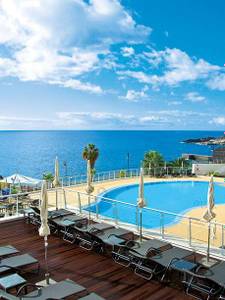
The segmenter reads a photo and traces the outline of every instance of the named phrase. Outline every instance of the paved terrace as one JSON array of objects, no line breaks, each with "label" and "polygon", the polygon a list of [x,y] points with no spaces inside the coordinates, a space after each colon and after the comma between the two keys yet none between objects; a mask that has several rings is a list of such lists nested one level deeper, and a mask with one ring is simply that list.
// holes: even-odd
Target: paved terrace
[{"label": "paved terrace", "polygon": [[[106,299],[113,300],[145,300],[149,299],[154,300],[185,300],[192,299],[184,294],[181,288],[172,288],[154,281],[149,282],[134,275],[131,269],[126,268],[114,263],[110,256],[106,256],[84,250],[78,246],[66,243],[61,239],[52,235],[49,239],[49,265],[51,277],[57,281],[67,278],[69,278],[82,285],[91,292],[95,292]],[[28,273],[23,276],[30,282],[38,282],[44,278],[44,258],[43,239],[39,237],[36,227],[30,224],[26,224],[24,220],[16,220],[5,223],[1,223],[0,238],[0,245],[10,244],[14,246],[23,253],[28,253],[38,259],[41,265],[41,271],[39,275],[32,274]]]}]

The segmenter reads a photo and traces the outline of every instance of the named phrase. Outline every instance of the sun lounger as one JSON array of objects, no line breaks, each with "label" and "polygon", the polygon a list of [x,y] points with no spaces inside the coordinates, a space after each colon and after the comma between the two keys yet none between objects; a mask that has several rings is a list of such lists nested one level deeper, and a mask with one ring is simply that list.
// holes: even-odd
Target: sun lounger
[{"label": "sun lounger", "polygon": [[134,241],[128,241],[124,244],[126,245],[121,245],[116,252],[114,251],[112,252],[112,256],[115,262],[124,266],[127,267],[131,265],[133,261],[141,260],[145,258],[147,259],[150,255],[152,255],[156,254],[158,250],[165,248],[171,247],[170,243],[164,242],[156,239],[152,239],[150,240],[146,240],[142,242]]},{"label": "sun lounger", "polygon": [[74,213],[68,210],[64,209],[59,209],[57,210],[49,211],[49,218],[55,218],[67,216],[72,215],[74,215]]},{"label": "sun lounger", "polygon": [[[38,287],[34,285],[28,284],[24,285],[19,291],[16,297],[3,291],[0,291],[0,295],[1,299],[10,300],[46,300],[51,299],[60,300],[65,298],[85,291],[84,287],[72,281],[67,279],[46,287]],[[28,287],[26,286],[32,286],[39,289],[34,291],[23,296],[20,296],[20,295],[24,288]]]},{"label": "sun lounger", "polygon": [[26,279],[25,279],[18,274],[16,273],[12,273],[14,274],[8,274],[7,276],[1,277],[0,278],[0,286],[3,290],[7,291],[8,289],[17,288],[20,286],[25,284],[26,283]]},{"label": "sun lounger", "polygon": [[2,257],[14,254],[19,253],[19,250],[18,250],[14,247],[10,245],[6,245],[4,246],[0,246],[0,255],[1,259]]},{"label": "sun lounger", "polygon": [[8,258],[2,259],[0,262],[0,274],[2,274],[2,273],[10,270],[11,269],[17,270],[22,268],[25,267],[36,264],[38,265],[38,271],[39,269],[39,263],[37,259],[28,254],[24,254],[20,255],[14,256]]},{"label": "sun lounger", "polygon": [[[105,230],[113,227],[114,226],[104,223],[98,223],[88,224],[87,219],[84,219],[87,221],[82,223],[78,222],[74,224],[71,221],[66,231],[64,236],[64,240],[73,243],[77,240],[79,242],[86,240],[88,245],[93,239],[93,236],[91,235],[95,235]],[[87,246],[87,250],[91,250],[89,248],[91,247]]]},{"label": "sun lounger", "polygon": [[59,236],[61,232],[63,235],[63,240],[67,241],[68,242],[73,243],[76,241],[75,240],[72,234],[72,237],[70,233],[70,228],[75,225],[78,226],[86,225],[88,221],[87,218],[75,214],[71,214],[66,216],[54,218],[49,220],[49,224],[51,229],[56,233],[57,233]]},{"label": "sun lounger", "polygon": [[79,242],[80,247],[81,247],[89,251],[94,249],[95,248],[99,250],[100,252],[104,252],[104,251],[108,245],[109,246],[114,249],[117,246],[122,244],[126,242],[125,236],[131,232],[129,231],[124,229],[118,228],[112,228],[104,230],[93,230],[89,228],[87,229],[80,228],[76,228],[77,232],[77,236],[76,237]]},{"label": "sun lounger", "polygon": [[225,298],[224,294],[225,286],[225,262],[221,262],[213,266],[208,269],[200,265],[196,271],[197,272],[186,272],[190,275],[189,280],[183,282],[186,286],[186,294],[197,297],[196,292],[201,294],[202,295],[203,294],[209,299],[220,293],[220,295],[219,299],[224,300]]},{"label": "sun lounger", "polygon": [[[148,258],[145,257],[144,256],[142,260],[141,257],[137,262],[133,262],[133,263],[135,267],[135,271],[134,269],[135,274],[148,280],[151,280],[154,275],[161,275],[161,281],[163,280],[169,270],[173,269],[173,265],[174,263],[182,260],[182,261],[187,257],[193,255],[193,252],[191,252],[187,250],[175,247],[174,247],[167,250],[161,252],[161,251],[157,254]],[[134,251],[136,250],[131,250]]]},{"label": "sun lounger", "polygon": [[[24,216],[28,218],[29,223],[32,223],[36,225],[40,225],[41,221],[40,220],[40,210],[38,207],[34,206],[31,207],[27,209],[23,210]],[[48,211],[48,216],[49,220],[53,220],[51,219],[67,216],[75,214],[65,209],[57,209],[59,210]]]},{"label": "sun lounger", "polygon": [[81,298],[78,299],[80,300],[105,300],[105,299],[95,293],[90,293],[90,294]]}]

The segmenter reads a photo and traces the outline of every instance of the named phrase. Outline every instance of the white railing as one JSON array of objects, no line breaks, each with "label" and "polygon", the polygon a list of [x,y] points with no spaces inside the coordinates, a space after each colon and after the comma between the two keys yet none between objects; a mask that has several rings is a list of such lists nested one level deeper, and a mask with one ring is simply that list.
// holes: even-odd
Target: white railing
[{"label": "white railing", "polygon": [[[99,182],[113,180],[136,177],[139,176],[139,169],[122,169],[118,170],[113,170],[95,173],[93,177],[93,182]],[[145,169],[145,175],[153,177],[184,176],[191,175],[190,169],[185,168],[173,167],[159,167],[153,168]],[[19,194],[25,193],[29,193],[40,190],[41,186],[25,186],[18,184],[16,185],[9,185],[11,187],[0,190],[0,202],[1,200],[1,196],[6,198],[12,196]],[[87,174],[80,174],[82,175],[70,176],[65,176],[60,178],[60,186],[63,187],[68,186],[66,187],[74,186],[86,183],[87,179]],[[48,181],[48,189],[53,188],[52,183]]]},{"label": "white railing", "polygon": [[[136,168],[137,169],[128,169],[112,170],[103,172],[99,172],[93,175],[93,182],[98,182],[112,180],[116,180],[126,178],[130,178],[139,176],[139,174],[140,170]],[[145,175],[146,175],[154,177],[159,177],[180,176],[178,177],[185,176],[190,176],[191,172],[190,168],[174,167],[158,167],[154,168],[151,168],[145,169]],[[60,178],[61,187],[68,186],[72,186],[80,184],[86,183],[87,179],[87,175],[85,174],[81,174],[83,175],[69,176],[65,176]]]},{"label": "white railing", "polygon": [[[202,219],[192,217],[167,211],[163,211],[146,207],[142,209],[143,221],[142,219],[143,229],[143,233],[147,236],[154,236],[166,240],[168,240],[178,245],[190,247],[205,254],[207,245],[208,223]],[[65,199],[61,203],[67,203],[65,207],[77,210],[79,213],[88,215],[92,218],[99,220],[107,220],[112,222],[116,225],[127,226],[138,232],[140,222],[139,218],[140,214],[140,210],[137,205],[100,196],[92,195],[66,188],[64,191],[64,195]],[[210,251],[211,255],[219,256],[224,258],[225,254],[224,245],[225,247],[225,224],[212,221],[210,224],[212,234],[211,239],[211,247]]]},{"label": "white railing", "polygon": [[[40,187],[35,186],[32,191],[32,187],[23,187],[22,191],[17,186],[17,193],[12,194],[11,192],[16,189],[12,185],[7,194],[3,195],[0,192],[0,217],[18,215],[20,210],[33,202],[35,202],[33,198],[38,197],[37,195],[40,193]],[[139,169],[130,169],[128,170],[124,169],[119,170],[113,170],[105,172],[101,172],[97,173],[93,176],[93,182],[98,182],[120,180],[139,176]],[[152,177],[156,176],[158,177],[181,176],[187,176],[190,170],[183,168],[161,167],[159,168],[152,168],[145,170],[145,175]],[[63,177],[60,179],[61,187],[68,187],[77,186],[81,184],[85,184],[87,180],[87,177],[84,173],[83,175],[71,176]],[[55,189],[53,188],[51,183],[48,183],[48,188],[54,193]],[[32,199],[30,199],[30,195],[32,195]]]},{"label": "white railing", "polygon": [[[106,220],[120,226],[125,226],[137,232],[139,231],[140,219],[140,210],[137,205],[97,195],[91,195],[65,187],[67,188],[49,189],[48,191],[49,205],[50,209],[61,208],[67,208],[99,221]],[[182,246],[193,248],[205,254],[207,242],[208,223],[201,219],[166,211],[159,210],[146,207],[142,209],[143,221],[142,219],[143,229],[143,233],[147,236],[152,236],[166,240]],[[15,195],[10,195],[7,204],[0,196],[0,213],[6,217],[17,217],[21,216],[24,210],[34,205],[39,206],[40,191],[28,194],[22,193]],[[225,254],[224,246],[225,246],[225,224],[211,221],[210,225],[212,234],[211,241],[211,247],[210,251],[211,255],[215,255],[224,258]],[[1,218],[0,220],[4,220],[6,218]]]}]

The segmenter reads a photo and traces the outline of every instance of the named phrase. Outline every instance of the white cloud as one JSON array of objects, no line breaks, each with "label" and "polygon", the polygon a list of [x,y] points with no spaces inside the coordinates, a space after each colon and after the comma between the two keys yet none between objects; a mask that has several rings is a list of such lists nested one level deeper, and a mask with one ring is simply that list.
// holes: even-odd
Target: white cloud
[{"label": "white cloud", "polygon": [[163,61],[163,55],[164,51],[158,51],[152,48],[150,52],[144,51],[140,57],[145,60],[149,63],[151,67],[158,67]]},{"label": "white cloud", "polygon": [[105,128],[121,128],[126,129],[129,125],[129,128],[148,128],[148,126],[159,125],[167,123],[167,119],[162,116],[157,116],[150,114],[140,116],[136,116],[132,114],[117,113],[101,112],[59,112],[57,115],[61,124],[63,124],[68,128],[74,128],[74,126],[82,126],[82,128],[90,128],[90,126],[97,128],[102,128],[103,123]]},{"label": "white cloud", "polygon": [[129,90],[127,90],[127,92],[125,96],[120,96],[119,98],[132,102],[137,102],[143,99],[145,99],[149,96],[146,93],[146,92],[148,89],[146,85],[141,91]]},{"label": "white cloud", "polygon": [[149,75],[141,71],[132,71],[128,70],[126,71],[118,71],[117,74],[119,75],[119,79],[124,79],[126,77],[130,77],[136,79],[141,83],[156,85],[156,84],[160,83],[160,80],[158,76],[156,75]]},{"label": "white cloud", "polygon": [[214,90],[216,90],[225,91],[225,75],[224,73],[222,74],[217,74],[211,78],[210,79],[207,83],[208,87]]},{"label": "white cloud", "polygon": [[175,48],[171,49],[168,48],[163,51],[157,51],[153,49],[149,52],[143,52],[145,58],[148,62],[151,67],[159,67],[160,64],[162,64],[163,68],[162,74],[154,74],[141,71],[133,71],[129,70],[123,71],[118,71],[118,75],[122,78],[126,76],[134,78],[138,80],[139,82],[156,86],[162,85],[175,86],[182,82],[189,81],[194,81],[202,79],[208,79],[210,75],[220,70],[220,67],[213,65],[202,59],[196,59],[191,57],[185,52]]},{"label": "white cloud", "polygon": [[0,115],[0,128],[2,129],[21,130],[25,130],[29,127],[30,128],[41,129],[45,126],[49,126],[50,128],[52,127],[54,123],[52,120],[48,119],[38,118],[26,117],[22,117],[8,116]]},{"label": "white cloud", "polygon": [[122,47],[121,50],[122,55],[125,57],[129,57],[135,54],[135,51],[133,47]]},{"label": "white cloud", "polygon": [[179,49],[166,49],[163,54],[163,57],[166,64],[168,70],[164,73],[164,76],[160,79],[169,85],[175,85],[183,81],[193,81],[198,79],[205,78],[211,73],[209,72],[215,71],[220,69],[219,67],[211,64],[202,59],[197,60],[188,56],[188,54],[184,52]]},{"label": "white cloud", "polygon": [[190,92],[185,95],[185,99],[192,102],[203,102],[205,99],[205,97],[200,95],[198,92]]},{"label": "white cloud", "polygon": [[92,112],[88,111],[82,112],[65,111],[59,112],[54,116],[50,116],[47,118],[41,118],[6,116],[0,115],[0,125],[1,129],[27,129],[28,127],[31,129],[102,129],[104,125],[104,129],[160,129],[158,128],[165,129],[185,128],[185,126],[191,126],[195,128],[205,128],[205,124],[209,123],[213,125],[224,126],[225,124],[225,117],[203,112],[179,110],[154,110],[150,111],[147,111],[141,114],[136,115],[136,114],[120,112]]},{"label": "white cloud", "polygon": [[168,101],[168,105],[170,106],[171,105],[178,106],[176,105],[180,105],[183,103],[180,101]]},{"label": "white cloud", "polygon": [[140,123],[144,124],[148,124],[154,122],[160,122],[158,123],[164,122],[162,123],[167,122],[167,118],[166,120],[165,118],[153,115],[150,115],[142,117],[139,119]]},{"label": "white cloud", "polygon": [[55,84],[66,88],[69,88],[77,90],[84,91],[92,93],[99,94],[103,93],[103,91],[101,87],[96,85],[85,82],[81,82],[80,80],[73,79],[69,79],[67,80],[51,80],[47,83],[51,84]]},{"label": "white cloud", "polygon": [[209,121],[211,122],[208,123],[212,124],[224,126],[225,124],[225,117],[221,116],[217,116],[219,117],[216,117]]},{"label": "white cloud", "polygon": [[151,31],[151,29],[141,25],[136,24],[133,18],[125,9],[118,0],[93,0],[89,1],[79,0],[46,0],[43,6],[42,0],[36,0],[32,1],[24,0],[2,0],[0,4],[0,44],[4,45],[8,52],[8,57],[0,59],[0,76],[13,76],[25,81],[35,80],[50,83],[65,82],[64,87],[72,85],[70,80],[78,80],[71,87],[79,90],[99,93],[101,88],[90,83],[81,82],[80,76],[90,73],[104,66],[101,62],[100,55],[110,55],[109,49],[111,44],[124,42],[135,43],[143,42]]}]

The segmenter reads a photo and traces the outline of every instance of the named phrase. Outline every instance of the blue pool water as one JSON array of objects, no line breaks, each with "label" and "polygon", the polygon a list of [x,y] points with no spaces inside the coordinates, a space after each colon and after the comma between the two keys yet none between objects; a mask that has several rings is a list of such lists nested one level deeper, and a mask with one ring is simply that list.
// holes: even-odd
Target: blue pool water
[{"label": "blue pool water", "polygon": [[[177,182],[169,182],[145,183],[145,198],[147,203],[147,207],[154,209],[161,210],[181,214],[192,208],[206,205],[207,199],[208,182],[197,182],[191,181],[181,182]],[[101,196],[132,204],[136,204],[138,193],[138,185],[129,185],[117,188],[105,192]],[[136,223],[136,209],[127,205],[122,203],[117,204],[118,217],[122,221],[134,224]],[[143,209],[143,225],[147,228],[154,228],[160,226],[160,220],[159,213],[158,213]],[[115,212],[115,207],[110,203],[106,201],[100,201],[98,204],[98,209],[100,214],[105,216],[112,217]],[[215,184],[215,203],[220,204],[225,203],[225,186],[222,184]],[[168,215],[164,214],[164,224],[167,225],[174,222],[179,221],[179,219],[172,215]],[[92,206],[90,210],[96,212],[96,207]]]}]

